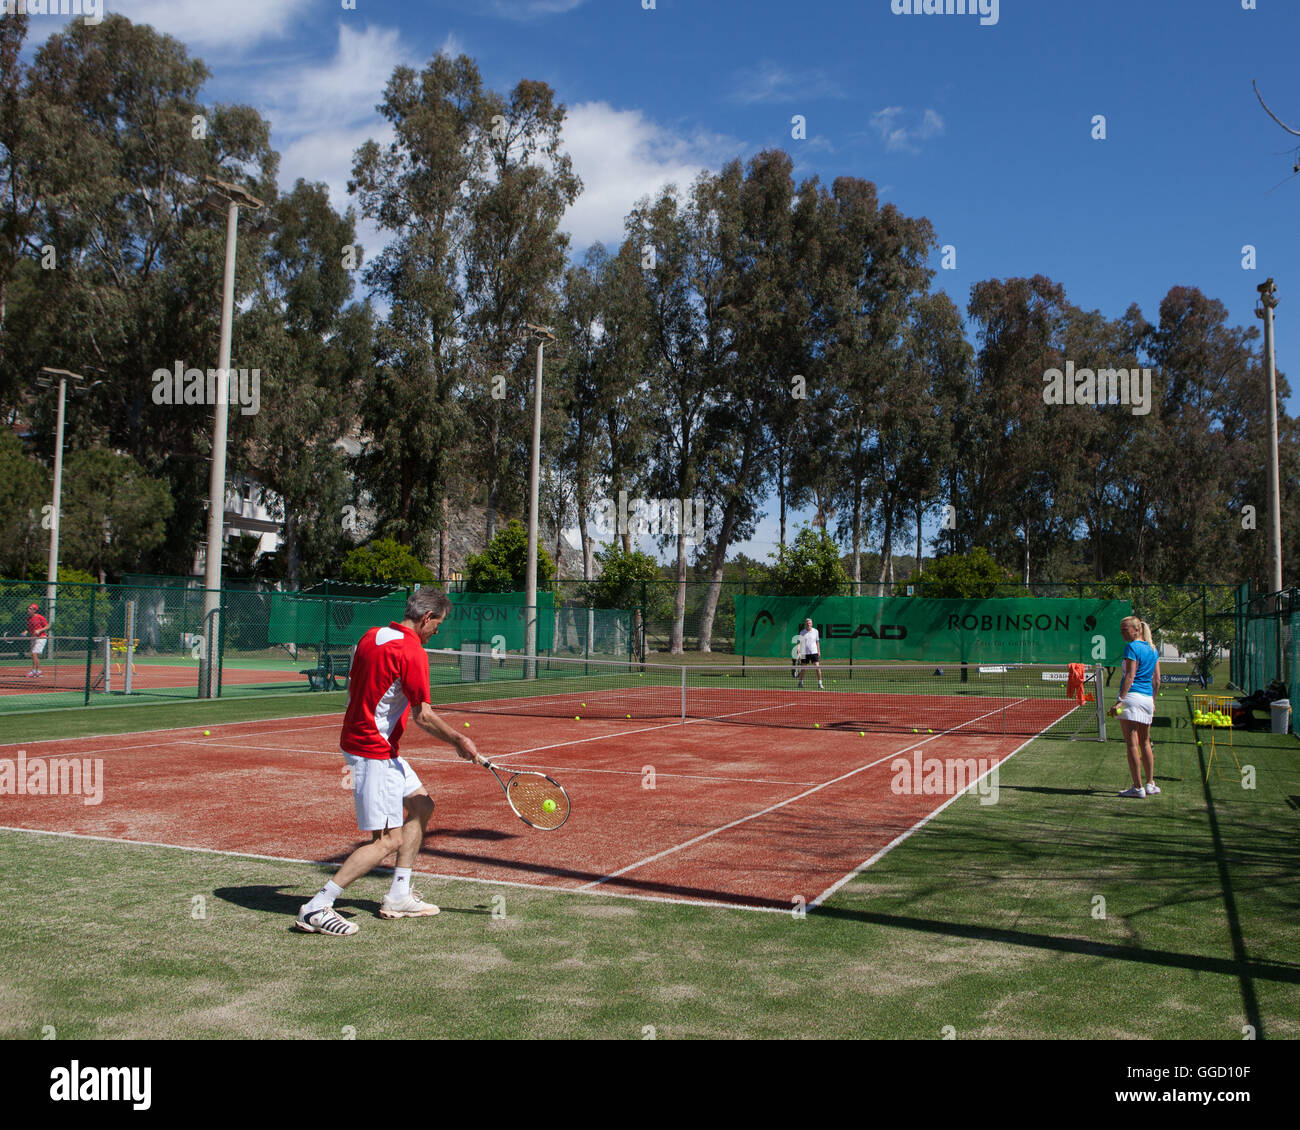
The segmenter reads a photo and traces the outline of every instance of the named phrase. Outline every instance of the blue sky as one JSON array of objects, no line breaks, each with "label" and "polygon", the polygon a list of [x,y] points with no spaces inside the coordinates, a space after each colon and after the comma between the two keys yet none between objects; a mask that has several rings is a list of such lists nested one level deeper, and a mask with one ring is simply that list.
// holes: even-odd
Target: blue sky
[{"label": "blue sky", "polygon": [[[795,159],[796,177],[852,175],[870,179],[905,213],[930,218],[940,242],[957,248],[957,270],[939,270],[934,281],[964,309],[973,283],[986,278],[1044,274],[1064,285],[1069,301],[1116,318],[1134,301],[1151,321],[1171,285],[1195,286],[1225,304],[1234,323],[1255,327],[1256,286],[1272,275],[1280,288],[1275,340],[1279,370],[1287,372],[1300,342],[1300,237],[1300,176],[1289,180],[1299,142],[1270,121],[1254,97],[1252,78],[1280,117],[1300,129],[1300,82],[1293,54],[1300,39],[1300,4],[1289,0],[1186,0],[999,0],[995,24],[971,15],[895,15],[901,0],[829,0],[800,4],[745,0],[628,0],[359,0],[351,11],[338,0],[120,0],[107,7],[180,38],[213,72],[205,98],[251,104],[272,122],[284,190],[300,177],[329,184],[336,207],[344,208],[352,152],[366,138],[387,136],[375,106],[395,64],[421,67],[438,49],[472,55],[489,86],[503,92],[525,77],[549,82],[569,110],[566,144],[587,190],[566,218],[576,258],[594,241],[617,242],[623,217],[638,198],[769,147],[784,147]],[[775,500],[771,514],[744,552],[763,558],[776,544]],[[33,16],[33,41],[65,21]],[[1242,247],[1257,248],[1258,270],[1242,270]],[[807,118],[807,140],[790,137],[794,114]],[[1094,114],[1106,115],[1106,140],[1092,138]],[[362,225],[363,243],[372,251],[379,238]]]}]

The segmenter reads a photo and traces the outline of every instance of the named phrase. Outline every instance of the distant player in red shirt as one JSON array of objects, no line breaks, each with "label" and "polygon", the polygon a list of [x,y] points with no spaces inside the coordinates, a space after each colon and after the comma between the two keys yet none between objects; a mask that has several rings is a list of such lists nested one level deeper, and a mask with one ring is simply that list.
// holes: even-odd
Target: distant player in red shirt
[{"label": "distant player in red shirt", "polygon": [[40,658],[47,645],[49,622],[39,611],[39,606],[33,602],[29,607],[26,634],[31,640],[31,654],[32,666],[26,677],[42,677]]},{"label": "distant player in red shirt", "polygon": [[450,601],[442,591],[425,587],[407,600],[403,621],[369,630],[354,649],[350,670],[349,697],[340,742],[345,762],[351,775],[358,826],[371,834],[371,842],[356,849],[315,897],[301,908],[295,924],[302,932],[342,935],[354,934],[359,927],[334,911],[333,903],[346,887],[397,852],[393,883],[378,912],[383,919],[437,915],[439,908],[410,890],[411,871],[434,808],[433,800],[397,748],[408,718],[430,734],[455,747],[460,758],[480,762],[474,742],[441,720],[431,709],[428,658],[424,649],[450,608]]}]

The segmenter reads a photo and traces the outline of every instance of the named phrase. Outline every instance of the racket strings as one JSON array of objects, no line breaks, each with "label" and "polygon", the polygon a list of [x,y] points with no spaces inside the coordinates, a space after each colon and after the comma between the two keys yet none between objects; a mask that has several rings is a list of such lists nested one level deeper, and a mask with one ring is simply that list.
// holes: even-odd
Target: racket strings
[{"label": "racket strings", "polygon": [[[511,780],[507,790],[508,799],[517,813],[530,824],[543,829],[557,829],[567,818],[569,811],[569,800],[563,789],[543,776],[530,774],[523,774]],[[553,808],[548,810],[545,803],[549,800],[553,802]]]}]

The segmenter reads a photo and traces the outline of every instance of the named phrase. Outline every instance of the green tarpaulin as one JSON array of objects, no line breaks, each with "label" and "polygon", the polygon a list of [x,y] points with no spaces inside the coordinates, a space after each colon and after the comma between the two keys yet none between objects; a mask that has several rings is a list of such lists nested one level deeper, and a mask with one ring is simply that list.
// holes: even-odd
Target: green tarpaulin
[{"label": "green tarpaulin", "polygon": [[952,599],[844,597],[775,597],[740,595],[736,598],[737,651],[747,656],[791,658],[803,620],[810,617],[820,634],[820,653],[824,661],[877,660],[994,663],[1057,663],[1118,664],[1125,647],[1119,622],[1132,611],[1127,600],[1017,599],[962,600]]}]

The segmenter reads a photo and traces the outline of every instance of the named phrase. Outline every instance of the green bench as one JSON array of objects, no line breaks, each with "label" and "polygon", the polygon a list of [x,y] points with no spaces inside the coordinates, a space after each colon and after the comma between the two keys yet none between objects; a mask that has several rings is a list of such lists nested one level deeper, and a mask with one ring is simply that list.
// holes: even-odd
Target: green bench
[{"label": "green bench", "polygon": [[328,653],[321,655],[315,667],[301,671],[308,679],[310,691],[339,690],[341,679],[345,688],[350,673],[351,653]]}]

